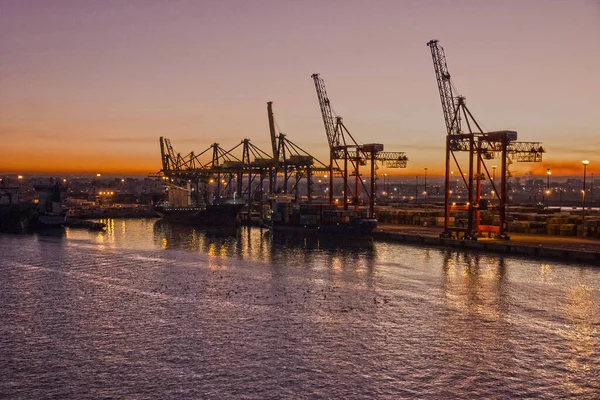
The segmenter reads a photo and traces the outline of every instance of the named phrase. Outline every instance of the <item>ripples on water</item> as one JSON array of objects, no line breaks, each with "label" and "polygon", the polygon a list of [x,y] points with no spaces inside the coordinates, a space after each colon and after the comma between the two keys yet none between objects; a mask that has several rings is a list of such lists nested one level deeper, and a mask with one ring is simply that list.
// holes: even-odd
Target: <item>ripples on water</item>
[{"label": "ripples on water", "polygon": [[442,249],[365,241],[351,243],[320,238],[270,236],[258,229],[242,228],[231,236],[226,232],[203,232],[154,220],[107,220],[109,230],[103,233],[69,230],[59,236],[0,236],[0,398],[210,398],[214,399],[323,398],[600,398],[600,270],[587,266],[451,251]]}]

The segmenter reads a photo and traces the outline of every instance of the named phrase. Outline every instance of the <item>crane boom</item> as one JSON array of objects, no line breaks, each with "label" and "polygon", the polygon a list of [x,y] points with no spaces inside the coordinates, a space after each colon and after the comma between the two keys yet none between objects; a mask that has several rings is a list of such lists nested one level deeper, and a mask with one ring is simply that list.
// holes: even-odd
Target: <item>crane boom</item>
[{"label": "crane boom", "polygon": [[434,66],[440,97],[448,135],[461,133],[460,120],[458,116],[458,110],[453,93],[451,80],[446,61],[446,59],[443,47],[438,44],[438,40],[433,39],[426,44],[430,47]]},{"label": "crane boom", "polygon": [[279,159],[278,145],[277,142],[275,126],[273,113],[272,106],[273,102],[269,101],[267,104],[268,119],[272,148],[273,154],[273,158],[277,167]]},{"label": "crane boom", "polygon": [[334,121],[329,99],[328,99],[323,79],[316,73],[311,75],[314,81],[322,115],[328,142],[331,150],[341,145],[340,140],[340,136],[335,127]]}]

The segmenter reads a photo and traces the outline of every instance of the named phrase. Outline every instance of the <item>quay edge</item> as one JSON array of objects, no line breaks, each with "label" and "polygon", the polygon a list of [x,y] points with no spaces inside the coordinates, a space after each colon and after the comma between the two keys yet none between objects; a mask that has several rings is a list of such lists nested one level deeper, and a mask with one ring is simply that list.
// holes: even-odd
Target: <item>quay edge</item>
[{"label": "quay edge", "polygon": [[391,232],[383,230],[379,230],[372,233],[374,239],[382,241],[404,242],[410,244],[417,244],[455,249],[471,250],[485,252],[508,254],[539,259],[551,259],[563,261],[571,261],[575,262],[588,263],[594,266],[600,267],[600,243],[597,251],[591,251],[563,248],[554,248],[540,244],[534,245],[508,241],[475,241],[455,239],[441,238],[433,236],[420,234],[399,232]]}]

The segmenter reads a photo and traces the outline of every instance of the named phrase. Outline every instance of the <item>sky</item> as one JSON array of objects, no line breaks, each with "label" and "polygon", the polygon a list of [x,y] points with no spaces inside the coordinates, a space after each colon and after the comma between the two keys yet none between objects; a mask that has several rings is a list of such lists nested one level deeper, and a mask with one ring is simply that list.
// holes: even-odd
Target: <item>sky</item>
[{"label": "sky", "polygon": [[177,153],[201,152],[217,141],[224,148],[232,148],[245,138],[266,151],[270,149],[266,103],[273,100],[275,117],[281,132],[320,160],[328,160],[327,143],[311,73],[322,74],[334,112],[343,118],[348,129],[361,143],[382,142],[388,151],[405,151],[409,159],[407,169],[386,171],[396,175],[443,174],[445,127],[428,42],[435,37],[444,48],[452,80],[485,130],[517,130],[521,141],[542,141],[547,152],[542,163],[511,164],[513,175],[544,174],[549,167],[555,175],[581,175],[581,160],[589,159],[588,174],[600,171],[600,0],[491,1],[461,0],[303,0],[98,0],[0,0],[0,173],[112,173],[148,175],[161,169],[159,136],[169,137]]}]

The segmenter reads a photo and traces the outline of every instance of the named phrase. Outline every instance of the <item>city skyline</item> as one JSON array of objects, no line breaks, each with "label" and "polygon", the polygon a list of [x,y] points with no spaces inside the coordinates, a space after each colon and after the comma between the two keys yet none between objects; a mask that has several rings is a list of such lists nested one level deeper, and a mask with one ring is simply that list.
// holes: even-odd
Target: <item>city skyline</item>
[{"label": "city skyline", "polygon": [[436,37],[445,49],[452,78],[485,130],[516,129],[520,141],[541,141],[547,151],[541,164],[512,164],[511,169],[518,177],[530,173],[543,176],[549,167],[556,176],[578,176],[582,174],[581,160],[589,159],[588,174],[600,171],[599,103],[600,79],[589,66],[600,63],[600,52],[591,50],[589,38],[600,37],[599,2],[510,1],[501,3],[382,1],[372,4],[357,1],[297,2],[125,1],[111,4],[68,1],[0,1],[0,134],[5,150],[0,163],[1,173],[122,174],[146,175],[160,170],[159,136],[168,136],[179,153],[200,152],[216,142],[229,149],[246,137],[265,151],[270,148],[265,102],[273,100],[275,117],[282,132],[321,161],[327,161],[327,144],[311,74],[318,71],[325,81],[333,109],[341,116],[352,133],[362,142],[382,142],[389,151],[405,151],[410,161],[404,170],[383,170],[390,175],[420,176],[427,167],[429,176],[441,176],[444,162],[444,123],[427,41]]}]

